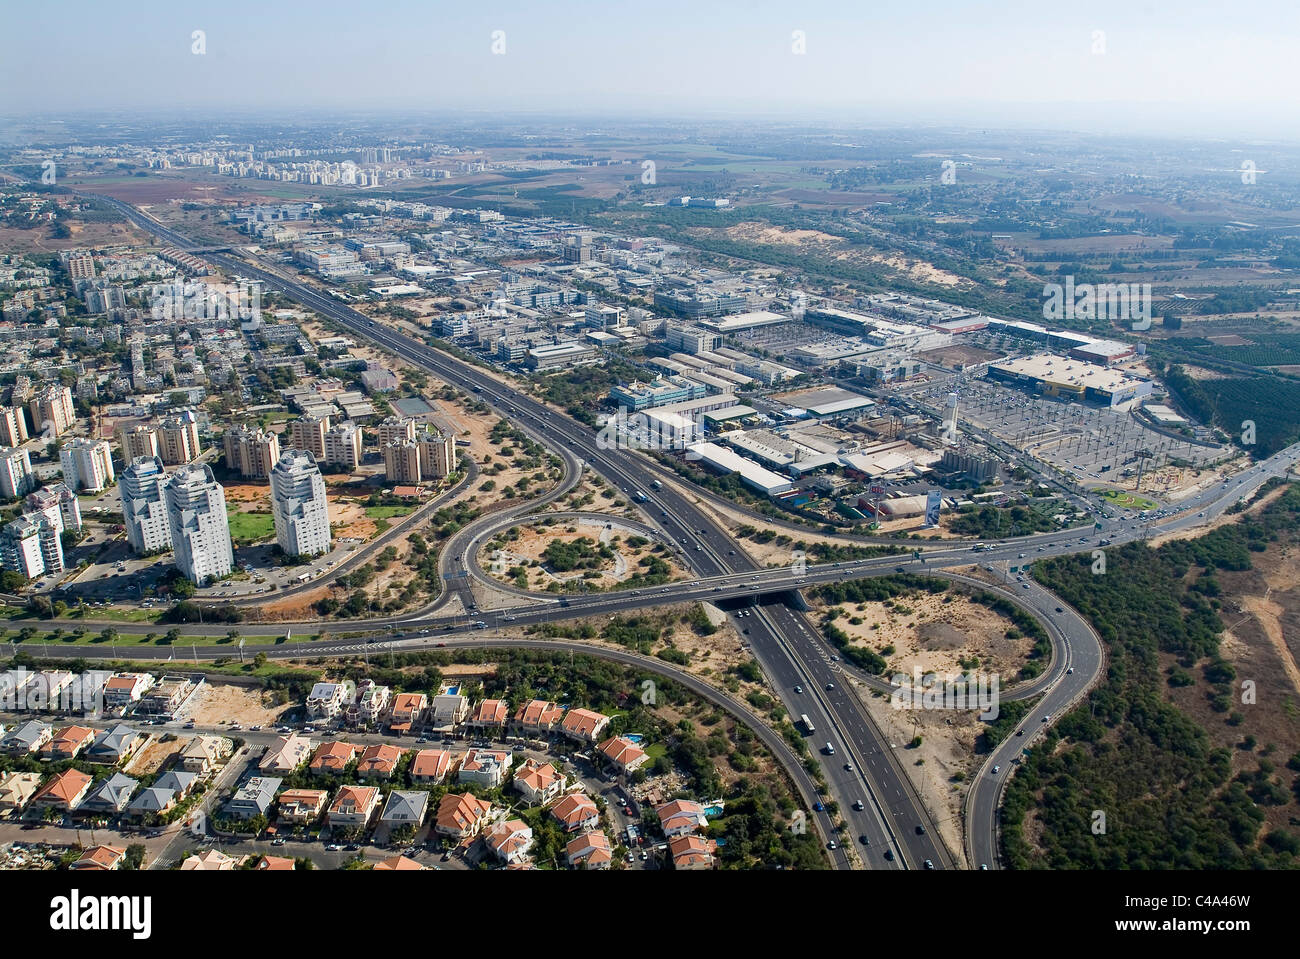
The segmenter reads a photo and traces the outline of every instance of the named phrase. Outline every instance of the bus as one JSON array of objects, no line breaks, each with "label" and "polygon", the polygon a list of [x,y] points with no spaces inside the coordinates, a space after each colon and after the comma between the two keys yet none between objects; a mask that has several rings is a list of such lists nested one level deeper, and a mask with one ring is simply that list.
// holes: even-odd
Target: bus
[{"label": "bus", "polygon": [[815,733],[815,727],[813,723],[810,719],[807,714],[801,714],[800,721],[805,729],[806,733],[811,734]]}]

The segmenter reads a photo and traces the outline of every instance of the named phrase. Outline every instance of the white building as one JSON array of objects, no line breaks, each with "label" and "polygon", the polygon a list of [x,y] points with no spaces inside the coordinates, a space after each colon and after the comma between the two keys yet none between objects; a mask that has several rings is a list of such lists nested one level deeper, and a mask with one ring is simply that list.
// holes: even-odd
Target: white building
[{"label": "white building", "polygon": [[0,495],[7,499],[11,499],[25,495],[36,486],[36,478],[32,470],[28,450],[20,448],[2,448],[0,452]]},{"label": "white building", "polygon": [[316,555],[329,551],[331,539],[325,483],[313,455],[309,451],[293,449],[283,453],[270,475],[271,501],[278,544],[287,556]]},{"label": "white building", "polygon": [[230,538],[224,489],[215,481],[210,465],[188,465],[180,468],[163,484],[163,490],[176,566],[193,582],[200,585],[229,574],[233,568],[233,552]]},{"label": "white building", "polygon": [[325,455],[324,462],[329,465],[335,465],[350,470],[354,469],[360,465],[362,457],[363,434],[360,428],[355,424],[345,421],[332,427],[325,435]]},{"label": "white building", "polygon": [[73,491],[100,492],[115,478],[110,445],[105,441],[76,437],[59,450],[64,482]]},{"label": "white building", "polygon": [[135,458],[122,474],[119,484],[127,540],[138,554],[145,555],[170,550],[172,545],[170,524],[162,490],[166,477],[161,456]]},{"label": "white building", "polygon": [[62,548],[59,533],[51,522],[43,514],[26,514],[5,525],[0,531],[0,565],[5,569],[18,572],[29,580],[48,573],[61,571],[64,567]]}]

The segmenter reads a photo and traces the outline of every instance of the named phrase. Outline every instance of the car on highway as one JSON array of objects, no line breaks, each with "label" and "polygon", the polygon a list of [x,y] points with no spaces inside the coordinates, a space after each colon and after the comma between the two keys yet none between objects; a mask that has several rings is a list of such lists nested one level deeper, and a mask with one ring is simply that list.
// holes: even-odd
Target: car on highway
[{"label": "car on highway", "polygon": [[859,799],[854,802],[853,807],[855,810],[862,811],[865,807],[863,800]]},{"label": "car on highway", "polygon": [[926,831],[923,825],[918,824],[915,828],[916,835],[925,835]]},{"label": "car on highway", "polygon": [[996,774],[1000,772],[1000,765],[995,765],[992,770],[993,773]]},{"label": "car on highway", "polygon": [[827,683],[824,688],[828,691],[833,691],[835,688],[834,683]]},{"label": "car on highway", "polygon": [[818,812],[824,811],[825,807],[821,801],[814,803],[813,809]]},{"label": "car on highway", "polygon": [[845,762],[844,767],[845,771],[853,771],[853,764],[850,762]]},{"label": "car on highway", "polygon": [[924,862],[924,867],[928,870],[932,870],[935,868],[932,860],[926,859]]},{"label": "car on highway", "polygon": [[884,853],[884,858],[888,861],[894,861],[894,852],[890,849],[886,849]]},{"label": "car on highway", "polygon": [[835,840],[830,840],[827,845],[827,849],[834,850],[838,848]]},{"label": "car on highway", "polygon": [[801,685],[795,685],[792,690],[797,694],[802,694],[803,690]]},{"label": "car on highway", "polygon": [[1041,721],[1045,723],[1051,720],[1051,713],[1048,713],[1043,716]]},{"label": "car on highway", "polygon": [[1073,674],[1074,672],[1074,667],[1070,666],[1067,670],[1067,674]]},{"label": "car on highway", "polygon": [[868,836],[864,834],[859,834],[859,842],[866,846],[870,846],[870,840]]}]

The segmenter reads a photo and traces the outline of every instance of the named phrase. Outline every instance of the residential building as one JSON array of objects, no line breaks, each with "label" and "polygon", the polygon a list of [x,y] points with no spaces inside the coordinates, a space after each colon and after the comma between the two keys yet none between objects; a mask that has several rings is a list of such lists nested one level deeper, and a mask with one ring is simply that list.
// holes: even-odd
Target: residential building
[{"label": "residential building", "polygon": [[162,484],[176,566],[188,578],[197,585],[205,585],[232,572],[234,564],[224,491],[216,481],[210,466],[190,464],[181,467]]},{"label": "residential building", "polygon": [[458,839],[464,839],[478,834],[492,816],[493,808],[490,802],[481,799],[468,792],[460,795],[448,793],[440,801],[435,818],[435,830],[438,834]]},{"label": "residential building", "polygon": [[426,867],[411,859],[402,855],[396,855],[383,860],[373,866],[373,871],[428,871]]},{"label": "residential building", "polygon": [[355,698],[344,707],[344,720],[351,727],[370,727],[376,724],[387,708],[391,694],[391,687],[378,685],[366,678],[360,682]]},{"label": "residential building", "polygon": [[135,728],[119,723],[98,735],[86,751],[85,758],[88,762],[109,765],[115,765],[125,762],[147,738]]},{"label": "residential building", "polygon": [[621,773],[630,774],[650,760],[648,755],[632,741],[623,737],[615,737],[602,742],[598,749]]},{"label": "residential building", "polygon": [[475,783],[488,788],[493,788],[501,784],[511,761],[509,752],[480,749],[475,748],[467,751],[458,772],[458,781]]},{"label": "residential building", "polygon": [[142,820],[151,820],[162,815],[172,808],[177,801],[177,796],[173,790],[155,786],[144,788],[127,807],[126,813],[129,817]]},{"label": "residential building", "polygon": [[128,805],[131,797],[139,784],[137,780],[118,772],[103,782],[90,793],[82,804],[81,809],[86,812],[98,812],[114,815],[124,812]]},{"label": "residential building", "polygon": [[230,817],[247,820],[259,816],[266,816],[283,781],[279,778],[257,776],[250,778],[243,783],[223,808],[224,814]]},{"label": "residential building", "polygon": [[493,699],[485,699],[476,706],[472,715],[466,722],[466,726],[485,730],[489,729],[504,728],[508,720],[508,705],[505,700]]},{"label": "residential building", "polygon": [[76,437],[62,447],[59,452],[64,484],[74,491],[95,493],[102,491],[115,477],[110,445],[105,441]]},{"label": "residential building", "polygon": [[343,785],[339,790],[327,813],[327,822],[331,829],[344,828],[366,828],[379,805],[380,795],[379,788],[371,786]]},{"label": "residential building", "polygon": [[93,781],[92,777],[72,767],[54,776],[34,794],[28,805],[33,808],[52,808],[70,812],[77,809],[88,793]]},{"label": "residential building", "polygon": [[299,825],[307,825],[315,822],[324,810],[329,794],[327,790],[315,789],[293,788],[281,793],[278,799],[278,822]]},{"label": "residential building", "polygon": [[105,710],[110,712],[124,710],[140,699],[154,685],[154,676],[146,673],[119,673],[113,675],[106,681],[103,693],[103,705]]},{"label": "residential building", "polygon": [[583,793],[573,793],[563,797],[551,808],[551,813],[567,832],[585,831],[596,829],[599,825],[599,811],[594,801]]},{"label": "residential building", "polygon": [[570,867],[582,866],[587,869],[609,869],[613,860],[613,856],[609,841],[603,832],[591,831],[572,839],[566,844],[565,851],[566,861]]},{"label": "residential building", "polygon": [[666,837],[670,838],[695,832],[707,826],[707,819],[701,804],[687,800],[674,800],[674,801],[658,806],[654,810],[660,821],[661,826]]},{"label": "residential building", "polygon": [[679,835],[669,840],[669,853],[675,869],[682,870],[708,869],[712,867],[715,861],[714,852],[716,845],[713,841],[702,838],[696,835]]},{"label": "residential building", "polygon": [[72,863],[70,868],[77,871],[113,871],[118,869],[126,856],[126,851],[121,848],[104,845],[97,845],[86,849],[78,859]]},{"label": "residential building", "polygon": [[333,720],[340,714],[347,703],[351,702],[355,694],[355,686],[349,679],[338,683],[319,682],[314,685],[306,701],[306,708],[310,718],[315,719]]},{"label": "residential building", "polygon": [[183,770],[201,775],[208,773],[231,756],[233,749],[233,742],[223,737],[202,735],[194,737],[180,753],[180,765]]},{"label": "residential building", "polygon": [[389,793],[387,801],[380,815],[380,822],[393,826],[411,825],[417,828],[423,823],[428,811],[429,792],[421,790],[404,791],[394,790]]},{"label": "residential building", "polygon": [[393,442],[416,441],[416,424],[414,419],[410,417],[403,417],[389,416],[375,426],[377,445],[382,448]]},{"label": "residential building", "polygon": [[420,475],[424,479],[444,478],[456,470],[457,462],[457,453],[455,439],[453,434],[428,431],[417,436],[417,441],[420,464]]},{"label": "residential building", "polygon": [[160,457],[160,452],[157,429],[146,424],[137,424],[127,428],[119,428],[118,435],[124,461],[130,463],[136,459],[143,457],[147,458]]},{"label": "residential building", "polygon": [[51,573],[60,572],[65,568],[61,541],[58,530],[43,514],[29,514],[20,516],[0,529],[0,567],[19,573],[29,580]]},{"label": "residential building", "polygon": [[284,736],[278,737],[277,741],[269,747],[259,763],[259,769],[264,772],[278,772],[289,773],[294,771],[306,761],[312,750],[312,740],[293,732]]},{"label": "residential building", "polygon": [[0,777],[0,814],[17,812],[25,807],[38,790],[42,776],[37,772],[16,772]]},{"label": "residential building", "polygon": [[292,449],[283,453],[270,474],[271,503],[278,546],[289,557],[314,556],[328,552],[331,542],[331,534],[325,484],[312,453],[301,449]]},{"label": "residential building", "polygon": [[243,478],[267,478],[280,456],[280,442],[277,434],[264,432],[260,429],[254,431],[247,428],[231,426],[223,436],[226,468],[237,473]]},{"label": "residential building", "polygon": [[57,761],[75,758],[95,740],[95,731],[89,727],[74,725],[56,729],[51,739],[40,748],[39,755],[42,760]]},{"label": "residential building", "polygon": [[558,727],[562,719],[564,711],[554,702],[538,700],[533,700],[521,706],[516,712],[512,724],[517,731],[533,735],[546,735]]},{"label": "residential building", "polygon": [[201,673],[193,676],[183,676],[165,675],[159,679],[157,683],[143,695],[135,712],[138,715],[146,715],[164,718],[173,718],[181,715],[185,712],[191,701],[205,681]]},{"label": "residential building", "polygon": [[0,750],[8,754],[21,756],[37,752],[52,738],[53,732],[49,725],[35,720],[29,720],[10,730],[0,741]]},{"label": "residential building", "polygon": [[7,447],[17,447],[29,439],[24,410],[18,407],[0,407],[0,446]]},{"label": "residential building", "polygon": [[310,771],[316,775],[342,775],[348,766],[358,754],[360,747],[339,741],[332,741],[321,744],[316,750],[309,764]]},{"label": "residential building", "polygon": [[170,770],[158,778],[154,784],[155,788],[170,790],[175,796],[177,800],[187,797],[200,779],[196,774],[184,771]]},{"label": "residential building", "polygon": [[420,484],[422,477],[420,466],[420,446],[412,441],[393,441],[383,447],[386,480],[393,483]]},{"label": "residential building", "polygon": [[293,449],[310,451],[315,461],[324,461],[326,456],[325,439],[331,425],[329,415],[315,416],[308,415],[295,420],[290,423],[289,433]]},{"label": "residential building", "polygon": [[522,794],[526,802],[531,805],[545,805],[562,793],[566,784],[565,778],[552,763],[543,763],[529,757],[515,771],[513,782],[515,789]]},{"label": "residential building", "polygon": [[188,856],[182,860],[179,867],[180,871],[234,871],[241,860],[239,858],[230,856],[216,849],[210,849]]},{"label": "residential building", "polygon": [[581,742],[592,743],[597,741],[609,725],[610,717],[593,711],[581,708],[572,708],[566,713],[561,723],[561,730],[567,737]]},{"label": "residential building", "polygon": [[441,693],[433,698],[428,715],[429,726],[432,732],[450,732],[466,720],[469,713],[469,702],[467,698],[458,694]]},{"label": "residential building", "polygon": [[49,385],[38,392],[28,400],[28,410],[33,428],[47,438],[52,440],[67,431],[75,423],[75,414],[70,387],[55,385]]},{"label": "residential building", "polygon": [[397,747],[387,744],[377,744],[366,748],[358,761],[357,770],[357,776],[364,778],[391,778],[395,771],[404,752]]},{"label": "residential building", "polygon": [[24,496],[36,487],[37,480],[31,466],[29,453],[26,449],[16,448],[2,448],[0,452],[0,496],[6,499],[13,499]]},{"label": "residential building", "polygon": [[79,531],[82,525],[79,503],[75,494],[64,483],[52,483],[28,494],[25,505],[27,513],[38,513],[46,517],[61,535],[64,530]]},{"label": "residential building", "polygon": [[354,470],[362,463],[363,431],[358,425],[345,421],[334,426],[325,434],[324,445],[324,463],[331,466],[337,466],[347,470]]},{"label": "residential building", "polygon": [[423,723],[428,704],[427,696],[422,693],[399,693],[393,699],[390,713],[389,730],[398,735],[413,731]]},{"label": "residential building", "polygon": [[166,465],[176,465],[193,462],[201,453],[196,414],[191,410],[185,410],[174,416],[163,419],[158,427],[158,453]]},{"label": "residential building", "polygon": [[436,785],[444,781],[451,767],[452,757],[448,750],[440,749],[426,749],[417,751],[413,758],[410,767],[410,773],[412,781]]},{"label": "residential building", "polygon": [[[293,871],[297,868],[293,858],[264,855],[258,861],[256,867],[256,871]],[[376,869],[380,867],[376,865]]]},{"label": "residential building", "polygon": [[122,504],[126,537],[133,550],[139,555],[148,555],[168,551],[171,547],[171,529],[162,489],[166,475],[161,457],[155,455],[151,457],[141,456],[133,459],[121,475],[119,489]]},{"label": "residential building", "polygon": [[533,836],[532,829],[520,819],[502,819],[487,827],[483,832],[482,837],[485,843],[498,859],[506,863],[519,863],[526,859],[531,848]]}]

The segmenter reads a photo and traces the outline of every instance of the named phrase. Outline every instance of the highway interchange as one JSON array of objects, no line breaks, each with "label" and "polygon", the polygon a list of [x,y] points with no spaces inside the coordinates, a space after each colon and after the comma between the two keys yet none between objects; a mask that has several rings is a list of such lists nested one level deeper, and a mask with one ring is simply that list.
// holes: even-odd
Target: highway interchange
[{"label": "highway interchange", "polygon": [[[414,614],[350,622],[344,628],[381,632],[383,642],[324,640],[257,647],[273,658],[324,657],[394,649],[495,645],[571,648],[670,674],[678,672],[657,661],[564,641],[501,640],[491,630],[580,617],[599,616],[697,600],[745,605],[746,642],[791,716],[808,715],[818,730],[812,743],[835,742],[838,753],[819,757],[829,789],[847,826],[843,843],[855,845],[868,868],[951,868],[959,864],[939,838],[935,823],[903,768],[897,750],[866,711],[845,676],[883,691],[888,682],[845,667],[802,613],[799,590],[822,583],[898,572],[946,576],[1005,596],[1040,619],[1052,638],[1053,660],[1041,677],[1003,699],[1042,694],[1042,699],[987,758],[975,778],[965,804],[966,859],[972,867],[997,869],[998,806],[1015,757],[1057,717],[1080,699],[1101,675],[1105,660],[1100,640],[1079,615],[1029,578],[997,587],[951,572],[976,562],[998,569],[998,564],[1026,566],[1036,559],[1102,549],[1101,539],[1112,545],[1206,524],[1273,477],[1286,476],[1300,455],[1300,443],[1181,503],[1176,511],[1152,519],[1123,510],[1101,530],[1075,529],[988,542],[976,553],[970,543],[903,543],[922,552],[808,565],[804,570],[760,568],[698,501],[716,499],[703,491],[683,492],[675,474],[634,450],[602,448],[589,428],[509,387],[483,369],[373,321],[313,287],[246,261],[222,254],[205,255],[227,273],[256,280],[476,397],[563,459],[564,480],[543,499],[550,501],[576,485],[582,469],[591,469],[626,494],[641,490],[648,500],[637,507],[665,541],[678,546],[693,578],[665,586],[569,596],[521,595],[520,605],[470,613],[486,630],[466,637],[467,615],[444,611],[454,595],[472,604],[460,566],[473,567],[485,533],[538,507],[539,499],[514,505],[469,524],[446,544],[440,561],[449,586],[431,606]],[[117,200],[99,197],[176,248],[194,250],[196,245]],[[806,798],[816,797],[810,781],[777,735],[763,737],[789,770]],[[187,638],[224,635],[228,626],[183,626]],[[267,635],[285,631],[286,624],[240,624],[243,633]],[[232,655],[229,646],[192,646],[195,659]],[[51,648],[49,654],[71,657],[95,655],[81,645]],[[816,814],[815,824],[824,837],[837,836],[828,813]],[[846,542],[901,544],[887,538],[845,537]],[[842,844],[832,855],[837,867],[851,865]],[[705,696],[702,682],[682,673],[678,679]],[[492,583],[503,594],[523,594],[512,587]],[[289,624],[307,632],[319,624]]]}]

